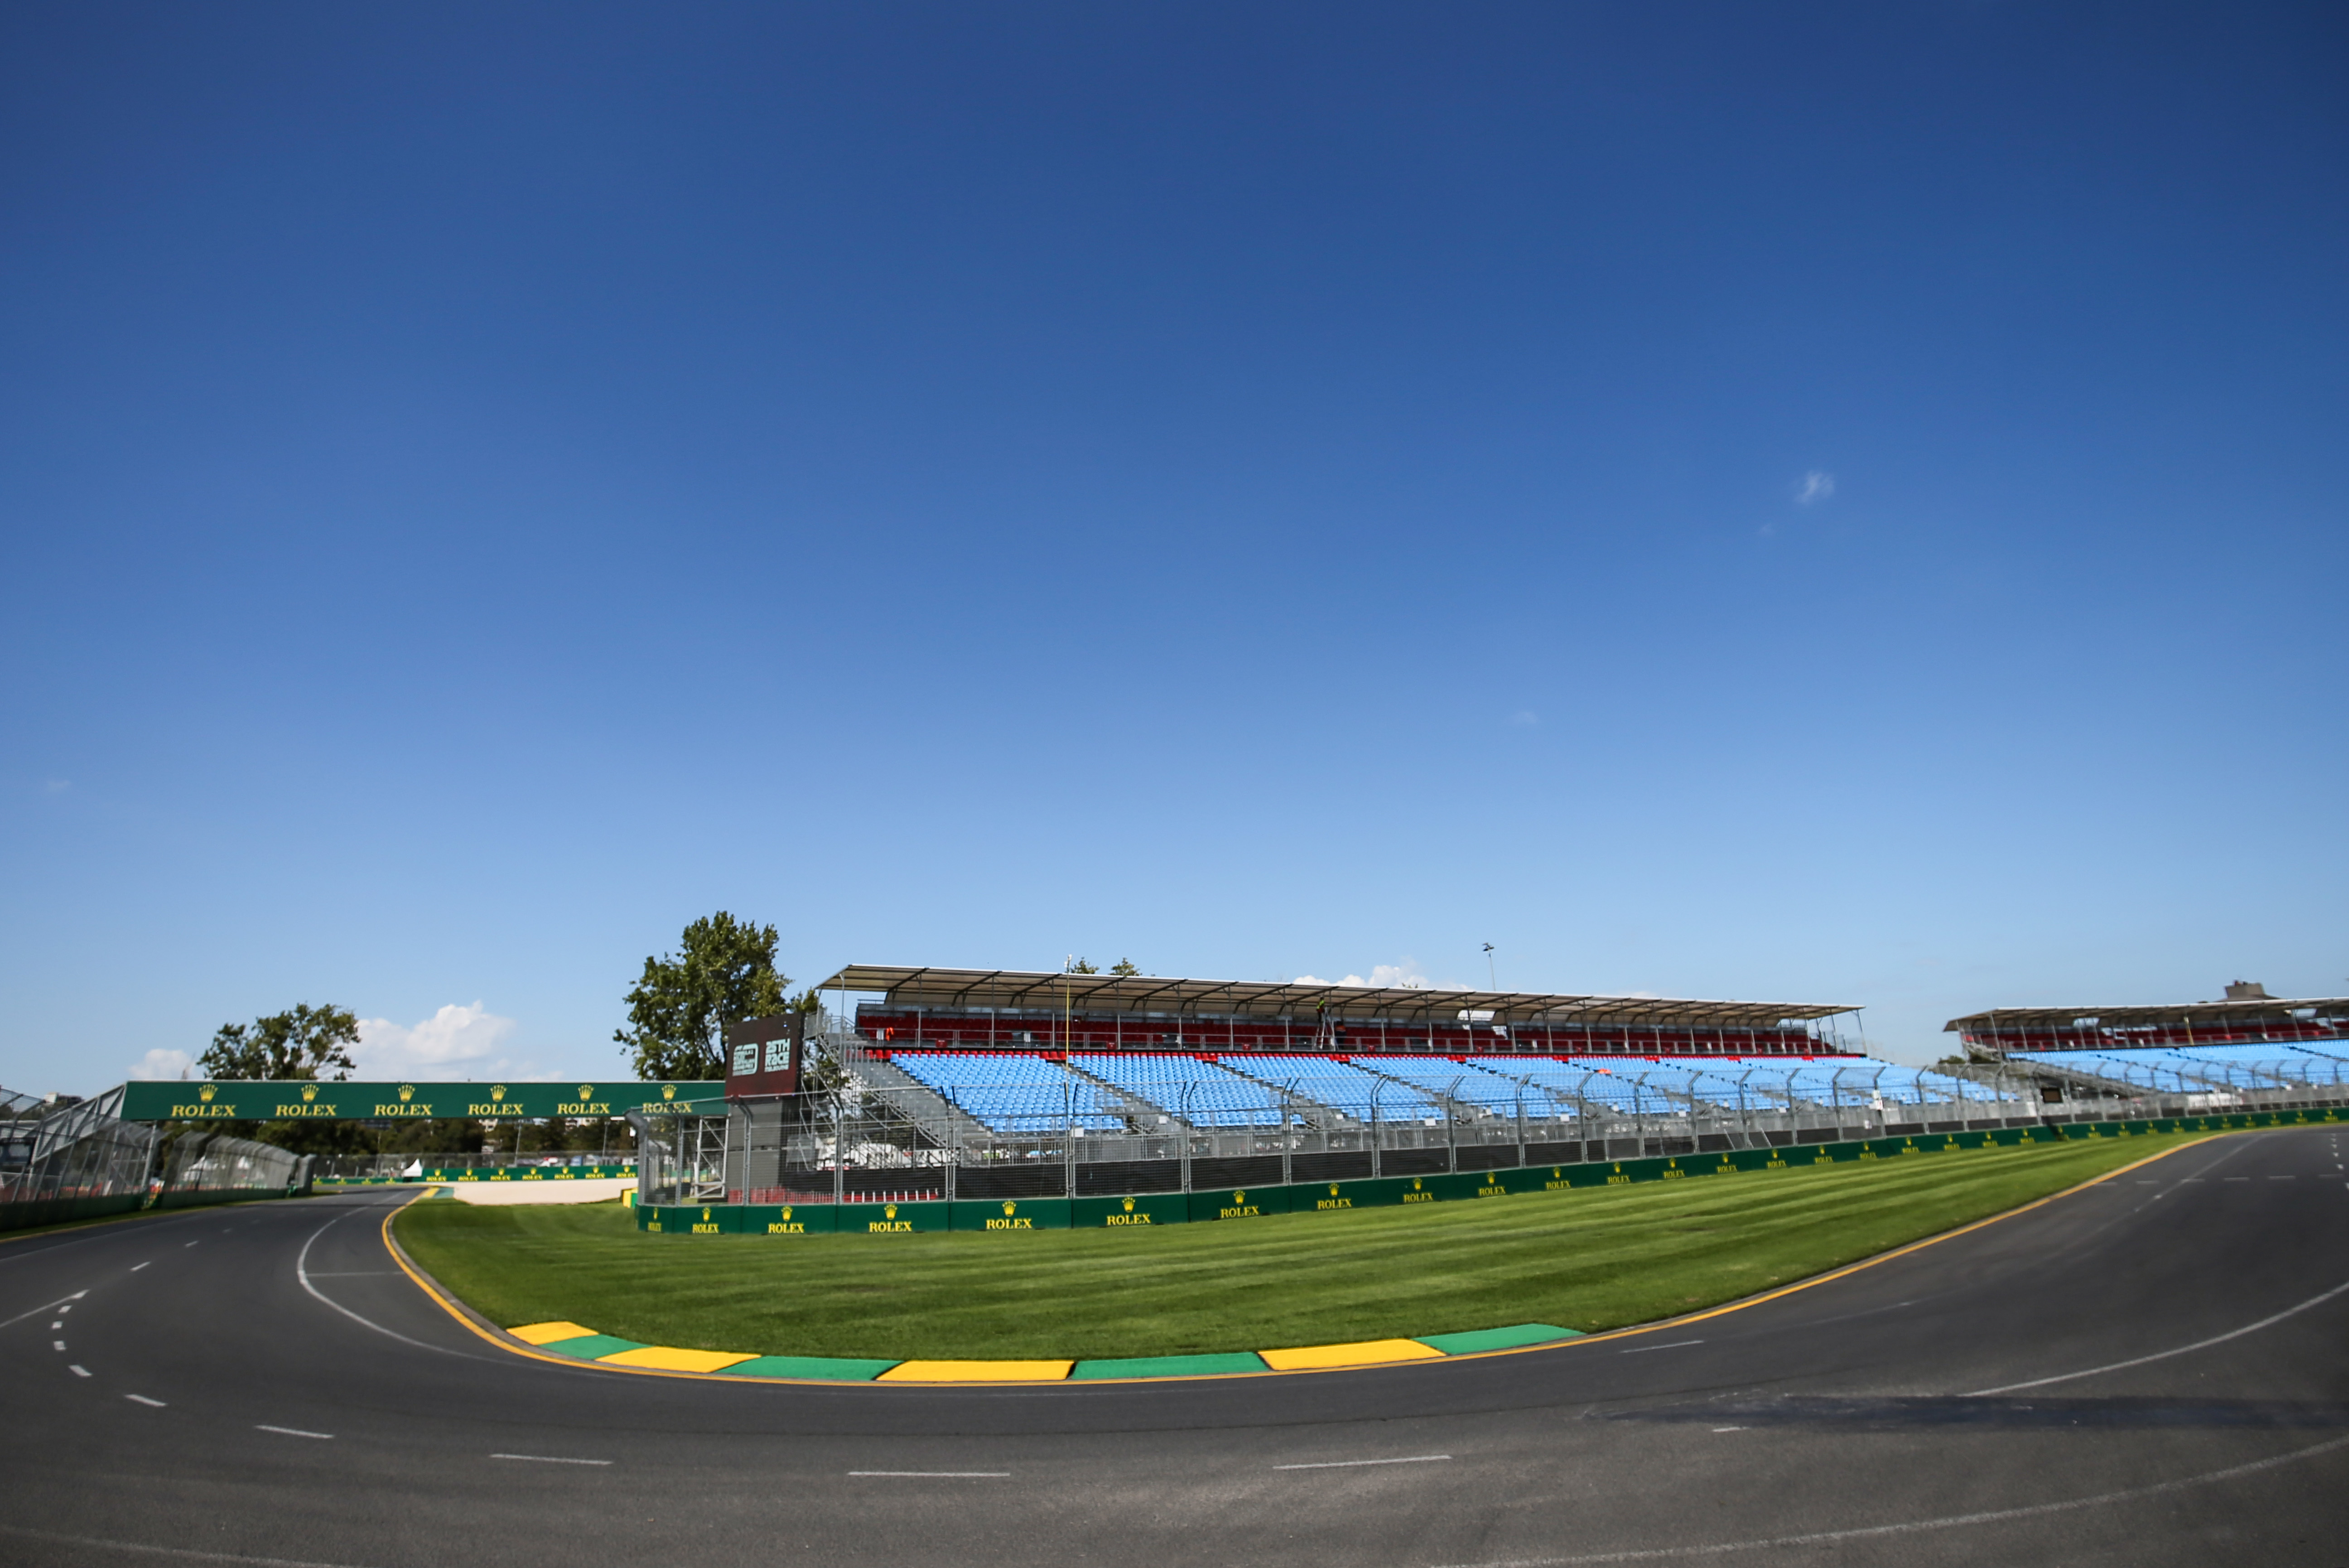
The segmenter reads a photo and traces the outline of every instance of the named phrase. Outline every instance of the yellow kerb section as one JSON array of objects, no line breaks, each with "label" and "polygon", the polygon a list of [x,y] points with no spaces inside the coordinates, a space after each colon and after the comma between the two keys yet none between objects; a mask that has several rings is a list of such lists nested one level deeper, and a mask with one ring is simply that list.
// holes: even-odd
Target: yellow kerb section
[{"label": "yellow kerb section", "polygon": [[702,1373],[712,1372],[754,1358],[751,1355],[654,1346],[646,1346],[598,1358],[597,1364],[662,1370]]},{"label": "yellow kerb section", "polygon": [[592,1335],[595,1331],[573,1323],[559,1321],[514,1327],[507,1330],[512,1336],[533,1345],[541,1345],[564,1340]]},{"label": "yellow kerb section", "polygon": [[1275,1370],[1330,1368],[1444,1358],[1443,1352],[1408,1338],[1258,1351],[1262,1359]]},{"label": "yellow kerb section", "polygon": [[1067,1378],[1074,1364],[1072,1360],[978,1360],[958,1361],[937,1360],[932,1361],[906,1361],[878,1376],[877,1381],[926,1383],[1009,1382],[1061,1381]]}]

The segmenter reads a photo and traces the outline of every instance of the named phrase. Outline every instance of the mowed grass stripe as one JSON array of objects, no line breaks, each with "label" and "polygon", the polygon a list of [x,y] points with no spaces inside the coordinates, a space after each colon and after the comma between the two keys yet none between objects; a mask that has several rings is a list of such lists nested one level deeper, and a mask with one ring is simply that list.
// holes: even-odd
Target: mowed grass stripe
[{"label": "mowed grass stripe", "polygon": [[2179,1134],[1948,1153],[1506,1199],[1130,1230],[782,1238],[643,1236],[623,1207],[411,1205],[397,1220],[399,1241],[424,1269],[493,1323],[569,1321],[652,1345],[786,1355],[894,1359],[1156,1357],[1445,1334],[1532,1322],[1591,1332],[1671,1316],[1801,1279],[2002,1211],[2202,1136]]}]

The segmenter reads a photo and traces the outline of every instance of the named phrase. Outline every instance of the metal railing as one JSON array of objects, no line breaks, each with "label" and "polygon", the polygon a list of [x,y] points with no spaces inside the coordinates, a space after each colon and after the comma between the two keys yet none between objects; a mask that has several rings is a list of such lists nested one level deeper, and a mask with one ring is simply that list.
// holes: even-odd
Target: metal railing
[{"label": "metal railing", "polygon": [[207,1130],[181,1130],[121,1121],[119,1091],[61,1107],[0,1089],[0,1231],[157,1206],[208,1201],[225,1196],[285,1194],[301,1187],[309,1162],[281,1148]]}]

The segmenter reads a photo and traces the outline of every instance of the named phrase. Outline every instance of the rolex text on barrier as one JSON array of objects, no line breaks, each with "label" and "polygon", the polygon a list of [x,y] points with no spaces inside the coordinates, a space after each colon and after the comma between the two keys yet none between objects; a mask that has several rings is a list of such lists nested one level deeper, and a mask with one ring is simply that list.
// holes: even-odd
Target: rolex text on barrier
[{"label": "rolex text on barrier", "polygon": [[121,1120],[129,1121],[380,1121],[448,1119],[619,1118],[634,1111],[668,1112],[719,1093],[717,1082],[369,1082],[219,1080],[203,1082],[135,1082],[126,1085]]}]

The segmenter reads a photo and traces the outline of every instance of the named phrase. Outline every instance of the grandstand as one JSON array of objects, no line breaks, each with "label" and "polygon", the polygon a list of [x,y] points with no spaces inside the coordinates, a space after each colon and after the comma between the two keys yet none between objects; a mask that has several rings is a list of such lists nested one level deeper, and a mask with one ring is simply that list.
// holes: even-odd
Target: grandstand
[{"label": "grandstand", "polygon": [[2230,1106],[2270,1096],[2338,1089],[2349,1077],[2349,998],[2271,998],[2261,984],[2239,981],[2229,985],[2222,1001],[2147,1005],[2000,1008],[1952,1020],[1944,1028],[1959,1034],[1970,1059],[2024,1072],[2037,1082],[2043,1103],[2148,1096],[2193,1110]]},{"label": "grandstand", "polygon": [[2040,1113],[1994,1071],[1964,1075],[1898,1065],[1865,1054],[1853,1006],[851,965],[823,983],[834,1002],[812,1022],[815,1093],[729,1087],[726,1116],[678,1126],[667,1152],[692,1201],[812,1202],[1157,1192],[1619,1159],[2018,1125]]}]

